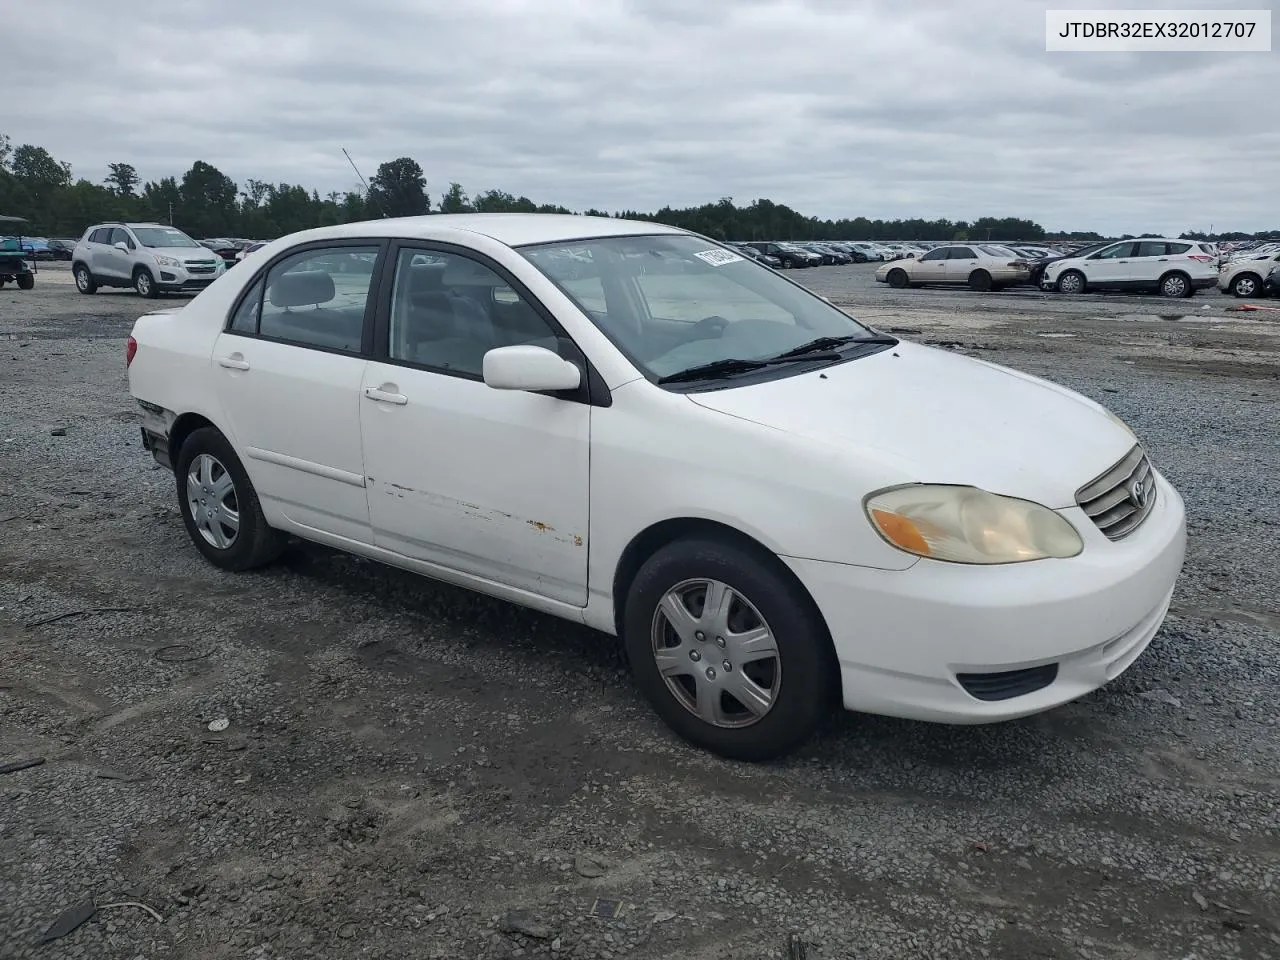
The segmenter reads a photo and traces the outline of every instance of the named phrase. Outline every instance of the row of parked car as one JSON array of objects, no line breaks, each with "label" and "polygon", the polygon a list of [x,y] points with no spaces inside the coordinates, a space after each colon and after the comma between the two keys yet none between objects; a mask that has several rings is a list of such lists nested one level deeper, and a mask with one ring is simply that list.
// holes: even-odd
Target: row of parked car
[{"label": "row of parked car", "polygon": [[1223,245],[1179,238],[1145,237],[1126,240],[1054,245],[972,242],[957,243],[929,242],[909,243],[758,241],[730,244],[747,255],[781,270],[831,264],[882,261],[874,279],[898,288],[940,284],[964,285],[983,292],[1021,285],[1069,294],[1097,291],[1152,292],[1171,298],[1190,297],[1198,290],[1214,287],[1238,297],[1266,297],[1275,286],[1268,281],[1280,259],[1280,241]]}]

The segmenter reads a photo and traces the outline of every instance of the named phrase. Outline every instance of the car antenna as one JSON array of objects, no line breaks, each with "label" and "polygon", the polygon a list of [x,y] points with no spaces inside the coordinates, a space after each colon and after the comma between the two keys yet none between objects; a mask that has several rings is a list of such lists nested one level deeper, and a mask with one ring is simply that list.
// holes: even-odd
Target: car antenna
[{"label": "car antenna", "polygon": [[344,146],[341,149],[348,161],[366,189],[367,197],[373,200],[377,206],[383,218],[390,218],[377,195],[373,194],[370,185],[361,173],[348,152]]}]

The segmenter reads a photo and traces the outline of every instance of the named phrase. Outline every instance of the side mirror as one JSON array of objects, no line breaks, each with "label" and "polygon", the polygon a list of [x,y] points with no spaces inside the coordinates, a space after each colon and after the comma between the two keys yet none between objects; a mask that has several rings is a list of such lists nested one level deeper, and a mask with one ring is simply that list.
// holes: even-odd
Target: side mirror
[{"label": "side mirror", "polygon": [[582,376],[580,368],[546,348],[532,345],[515,345],[492,349],[485,353],[482,366],[484,383],[493,389],[535,392],[571,390],[581,386]]},{"label": "side mirror", "polygon": [[129,252],[129,248],[127,244],[123,241],[119,241],[113,244],[114,248],[123,252]]}]

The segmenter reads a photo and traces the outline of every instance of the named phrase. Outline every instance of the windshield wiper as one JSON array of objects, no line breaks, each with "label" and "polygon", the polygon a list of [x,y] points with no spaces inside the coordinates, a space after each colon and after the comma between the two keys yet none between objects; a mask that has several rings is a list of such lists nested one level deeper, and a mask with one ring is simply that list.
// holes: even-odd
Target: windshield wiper
[{"label": "windshield wiper", "polygon": [[833,353],[834,348],[856,343],[879,344],[893,344],[897,342],[896,338],[880,335],[865,337],[849,335],[820,337],[783,352],[770,359],[775,360],[780,360]]},{"label": "windshield wiper", "polygon": [[713,379],[756,370],[769,366],[771,361],[765,360],[752,360],[740,358],[727,358],[692,367],[658,378],[658,384],[692,381],[706,379]]}]

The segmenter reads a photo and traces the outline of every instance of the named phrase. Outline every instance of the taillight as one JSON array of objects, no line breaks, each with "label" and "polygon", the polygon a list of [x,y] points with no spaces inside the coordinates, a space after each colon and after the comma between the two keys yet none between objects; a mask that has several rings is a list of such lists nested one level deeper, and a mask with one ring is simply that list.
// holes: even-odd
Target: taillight
[{"label": "taillight", "polygon": [[138,346],[136,339],[132,336],[127,339],[126,352],[126,367],[130,365],[135,357]]},{"label": "taillight", "polygon": [[1188,258],[1203,263],[1207,263],[1212,262],[1214,258],[1212,256],[1204,255],[1196,255],[1188,255]]}]

